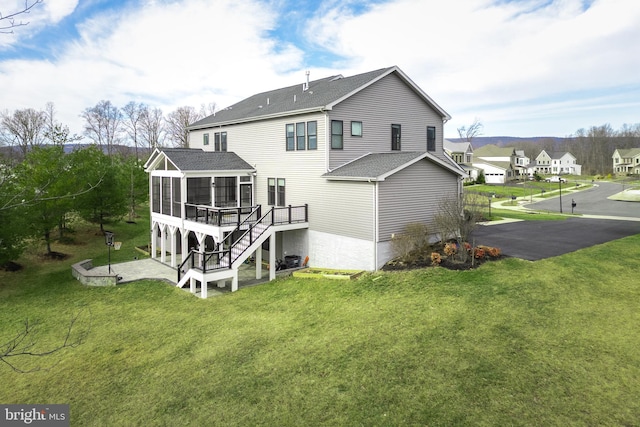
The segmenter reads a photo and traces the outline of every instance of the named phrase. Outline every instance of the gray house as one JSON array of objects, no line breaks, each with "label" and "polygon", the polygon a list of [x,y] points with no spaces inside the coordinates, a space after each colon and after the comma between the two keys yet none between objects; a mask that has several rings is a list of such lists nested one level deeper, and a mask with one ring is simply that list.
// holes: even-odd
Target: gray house
[{"label": "gray house", "polygon": [[396,66],[347,77],[340,75],[309,81],[309,76],[299,84],[254,95],[189,126],[189,149],[157,149],[146,163],[150,175],[152,255],[181,270],[180,286],[190,285],[195,291],[195,282],[217,282],[222,287],[230,279],[232,291],[237,289],[237,268],[251,256],[255,261],[256,277],[260,277],[263,262],[269,265],[269,276],[274,279],[277,258],[298,265],[305,260],[313,267],[368,270],[380,269],[392,256],[391,239],[411,222],[432,223],[441,199],[461,195],[464,173],[443,151],[443,125],[450,116]]}]

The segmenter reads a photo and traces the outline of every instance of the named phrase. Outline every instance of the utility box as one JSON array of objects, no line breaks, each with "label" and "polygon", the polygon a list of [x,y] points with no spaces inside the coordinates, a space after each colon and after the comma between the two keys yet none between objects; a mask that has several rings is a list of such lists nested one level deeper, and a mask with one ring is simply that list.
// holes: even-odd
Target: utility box
[{"label": "utility box", "polygon": [[286,256],[285,257],[285,264],[287,269],[292,268],[299,268],[301,265],[301,256],[295,255],[288,255]]}]

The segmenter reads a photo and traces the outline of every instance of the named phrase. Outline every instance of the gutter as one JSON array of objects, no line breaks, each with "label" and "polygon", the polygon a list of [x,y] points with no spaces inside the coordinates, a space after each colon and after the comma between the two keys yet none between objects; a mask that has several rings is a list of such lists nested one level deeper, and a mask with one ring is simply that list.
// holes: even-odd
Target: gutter
[{"label": "gutter", "polygon": [[296,115],[317,112],[323,112],[326,110],[324,106],[316,107],[306,109],[289,111],[251,117],[204,124],[193,126],[189,126],[185,129],[189,131],[212,128],[238,124],[247,123],[283,117],[288,117]]}]

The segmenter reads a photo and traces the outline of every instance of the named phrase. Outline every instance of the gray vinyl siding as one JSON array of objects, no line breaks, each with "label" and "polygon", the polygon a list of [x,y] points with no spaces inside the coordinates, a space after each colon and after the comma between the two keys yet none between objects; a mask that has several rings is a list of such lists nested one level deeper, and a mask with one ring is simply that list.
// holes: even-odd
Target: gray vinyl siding
[{"label": "gray vinyl siding", "polygon": [[313,208],[309,211],[314,213],[310,225],[310,229],[365,240],[373,241],[374,237],[375,212],[374,199],[374,184],[368,182],[346,181],[325,181],[323,188],[324,194],[320,199],[314,200]]},{"label": "gray vinyl siding", "polygon": [[[269,209],[267,198],[267,178],[284,178],[286,182],[286,204],[297,205],[309,204],[310,229],[330,233],[368,240],[373,240],[374,228],[373,184],[358,182],[342,182],[328,181],[321,176],[326,172],[326,140],[325,115],[321,113],[312,114],[227,126],[222,128],[197,130],[190,133],[191,147],[213,150],[213,145],[202,147],[202,134],[208,132],[212,142],[214,132],[222,130],[227,132],[228,151],[234,152],[257,170],[257,175],[254,179],[254,204],[261,204],[263,209]],[[289,123],[306,122],[317,121],[317,150],[286,151],[285,126]]]},{"label": "gray vinyl siding", "polygon": [[439,201],[444,197],[452,197],[458,195],[458,180],[456,175],[426,160],[422,160],[411,166],[402,170],[379,183],[378,197],[379,201],[379,241],[391,240],[391,234],[403,232],[407,224],[416,222],[427,223],[430,227],[430,232],[435,232],[432,223],[434,216],[437,212]]},{"label": "gray vinyl siding", "polygon": [[[333,169],[347,162],[370,152],[378,153],[391,151],[391,124],[401,124],[401,151],[427,151],[426,126],[434,126],[436,130],[436,150],[433,154],[443,159],[443,121],[441,115],[433,109],[395,74],[390,74],[374,84],[366,88],[337,105],[329,113],[329,120],[343,120],[343,150],[330,150],[330,160],[329,167]],[[351,137],[351,121],[361,121],[363,125],[363,137]]]}]

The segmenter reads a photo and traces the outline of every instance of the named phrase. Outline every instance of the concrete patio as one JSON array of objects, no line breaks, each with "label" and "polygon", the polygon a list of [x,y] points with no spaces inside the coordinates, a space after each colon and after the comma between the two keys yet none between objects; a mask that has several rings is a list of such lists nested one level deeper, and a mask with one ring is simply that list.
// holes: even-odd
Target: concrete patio
[{"label": "concrete patio", "polygon": [[[115,264],[111,264],[111,274],[116,274],[120,277],[118,284],[134,282],[140,280],[156,280],[165,281],[174,286],[177,284],[177,270],[155,259],[147,258],[144,259]],[[255,266],[246,264],[239,268],[238,285],[239,289],[245,288],[269,281],[269,271],[266,267],[262,269],[262,275],[260,279],[256,279],[255,274]],[[207,296],[216,296],[231,292],[229,283],[225,288],[218,288],[216,283],[209,283],[207,290]],[[99,266],[94,268],[90,271],[100,274],[108,274],[109,266]],[[288,270],[278,271],[277,276],[289,275],[293,270]],[[195,295],[199,297],[200,291],[199,287]],[[189,286],[182,288],[189,293]]]}]

